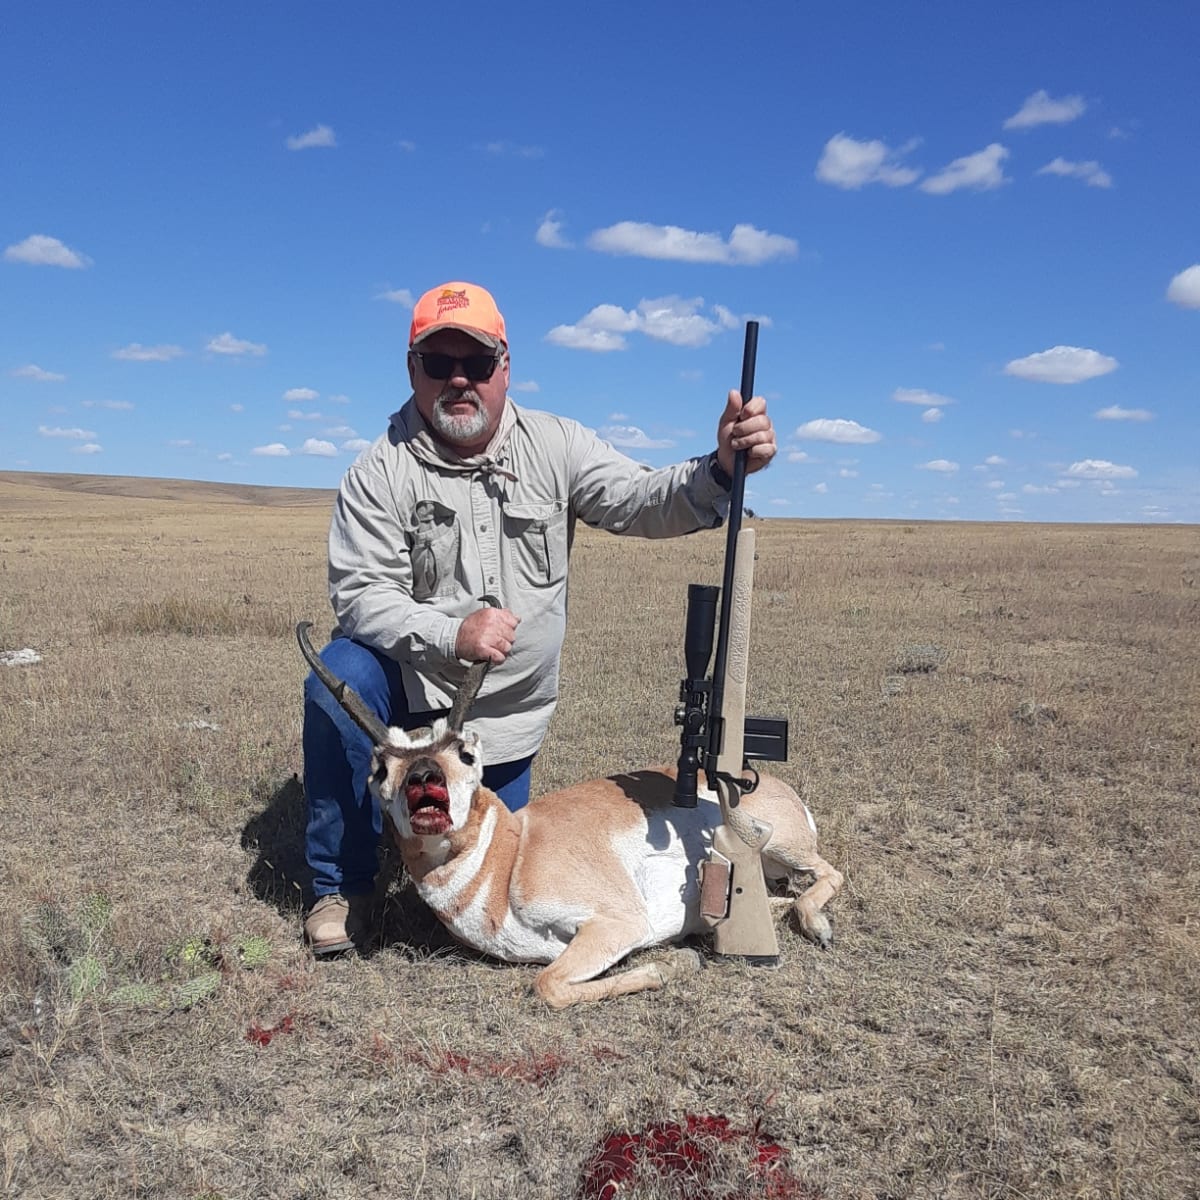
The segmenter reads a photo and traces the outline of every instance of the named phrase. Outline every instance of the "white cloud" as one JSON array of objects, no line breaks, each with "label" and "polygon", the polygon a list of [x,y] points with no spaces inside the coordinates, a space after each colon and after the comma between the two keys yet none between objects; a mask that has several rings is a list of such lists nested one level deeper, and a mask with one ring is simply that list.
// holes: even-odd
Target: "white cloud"
[{"label": "white cloud", "polygon": [[111,356],[115,359],[126,361],[153,362],[169,361],[185,354],[184,348],[171,344],[147,346],[135,342],[113,351]]},{"label": "white cloud", "polygon": [[793,435],[798,438],[846,444],[866,444],[881,441],[882,435],[878,432],[863,426],[853,420],[820,418],[812,420],[798,427]]},{"label": "white cloud", "polygon": [[353,427],[342,425],[327,428],[321,431],[325,437],[331,437],[352,438],[357,437],[357,432]]},{"label": "white cloud", "polygon": [[347,452],[358,453],[369,448],[371,442],[366,439],[358,438],[353,438],[343,442],[341,447],[342,451]]},{"label": "white cloud", "polygon": [[92,259],[68,247],[59,239],[39,234],[34,234],[15,244],[8,246],[4,252],[4,260],[12,262],[22,262],[30,265],[53,266],[70,269],[82,269],[92,265]]},{"label": "white cloud", "polygon": [[319,398],[319,392],[313,389],[305,387],[287,389],[281,396],[284,401],[300,403],[314,401]]},{"label": "white cloud", "polygon": [[800,450],[796,450],[788,453],[787,460],[794,463],[803,463],[816,461],[806,451]]},{"label": "white cloud", "polygon": [[327,399],[330,403],[343,404],[350,404],[350,398],[344,394],[332,394],[327,397]]},{"label": "white cloud", "polygon": [[1007,465],[1007,461],[1004,457],[997,455],[989,455],[984,461],[989,466],[1000,466]]},{"label": "white cloud", "polygon": [[939,473],[950,474],[959,471],[959,463],[943,459],[936,459],[919,465],[918,469]]},{"label": "white cloud", "polygon": [[955,403],[954,399],[943,395],[922,389],[896,388],[892,394],[892,399],[897,402],[928,406],[943,406]]},{"label": "white cloud", "polygon": [[515,383],[511,386],[513,391],[521,393],[536,393],[540,391],[538,383],[534,380],[528,380]]},{"label": "white cloud", "polygon": [[601,437],[616,446],[624,448],[645,450],[671,448],[675,443],[670,439],[653,439],[637,426],[613,425],[600,428],[598,432]]},{"label": "white cloud", "polygon": [[271,443],[266,445],[253,448],[251,453],[258,456],[279,457],[285,457],[290,456],[290,452],[284,444],[280,443]]},{"label": "white cloud", "polygon": [[87,408],[101,408],[118,411],[128,411],[132,410],[136,407],[132,402],[115,400],[102,400],[100,401],[90,400],[81,401],[81,406]]},{"label": "white cloud", "polygon": [[48,427],[44,425],[39,425],[38,432],[43,437],[68,439],[85,441],[93,439],[98,436],[95,432],[77,428]]},{"label": "white cloud", "polygon": [[1004,489],[1006,485],[1004,481],[998,480],[990,480],[985,483],[985,488],[992,490],[1000,491]]},{"label": "white cloud", "polygon": [[333,457],[337,455],[337,450],[333,443],[315,438],[308,437],[299,448],[298,453],[304,455],[327,457]]},{"label": "white cloud", "polygon": [[828,485],[821,481],[813,486],[812,491],[819,494],[826,494],[828,491]]},{"label": "white cloud", "polygon": [[1003,128],[1008,129],[1024,129],[1043,124],[1066,124],[1081,116],[1086,109],[1086,103],[1080,95],[1072,95],[1055,100],[1043,88],[1029,96],[1018,112],[1004,121]]},{"label": "white cloud", "polygon": [[299,410],[289,410],[287,415],[290,419],[303,421],[320,420],[324,419],[323,415],[319,412],[306,412]]},{"label": "white cloud", "polygon": [[[734,329],[742,326],[742,321],[726,306],[718,304],[712,304],[711,309],[719,325],[723,328]],[[769,318],[756,318],[762,326],[766,327],[771,324]]]},{"label": "white cloud", "polygon": [[1113,182],[1110,174],[1095,161],[1073,162],[1057,157],[1036,172],[1039,176],[1047,174],[1080,179],[1089,186],[1103,188],[1110,188]]},{"label": "white cloud", "polygon": [[236,338],[229,332],[225,332],[209,340],[206,349],[215,353],[234,356],[245,355],[263,356],[268,352],[265,344],[257,344],[249,341]]},{"label": "white cloud", "polygon": [[850,468],[840,468],[837,475],[841,478],[854,478],[858,477],[859,473],[858,471]]},{"label": "white cloud", "polygon": [[327,148],[337,146],[336,137],[332,128],[323,124],[319,124],[312,129],[301,135],[292,135],[287,137],[286,144],[289,150],[297,151],[312,148]]},{"label": "white cloud", "polygon": [[548,248],[571,248],[573,244],[562,235],[563,221],[558,218],[562,215],[556,210],[549,210],[542,219],[535,234],[535,240],[538,244]]},{"label": "white cloud", "polygon": [[188,448],[194,445],[193,439],[169,439],[167,445],[173,448]]},{"label": "white cloud", "polygon": [[1073,384],[1108,374],[1118,368],[1119,364],[1116,359],[1091,349],[1060,345],[1044,351],[1011,361],[1003,368],[1006,374],[1028,380],[1060,384]]},{"label": "white cloud", "polygon": [[1106,480],[1137,477],[1138,472],[1131,466],[1120,465],[1104,460],[1085,459],[1070,465],[1066,473],[1070,477],[1079,479]]},{"label": "white cloud", "polygon": [[415,305],[416,299],[408,288],[385,290],[376,294],[375,298],[399,304],[411,310]]},{"label": "white cloud", "polygon": [[748,224],[736,224],[727,242],[719,234],[694,232],[677,226],[625,221],[591,233],[586,242],[591,249],[610,254],[665,260],[732,265],[757,265],[774,259],[794,257],[799,250],[796,241],[785,236],[768,233]]},{"label": "white cloud", "polygon": [[686,298],[673,295],[654,299],[642,299],[635,311],[628,311],[616,305],[604,304],[595,307],[576,324],[556,326],[547,333],[546,341],[568,348],[602,352],[622,350],[627,347],[626,334],[639,331],[648,337],[677,346],[697,347],[707,344],[720,330],[738,324],[727,309],[714,305],[715,320],[700,312],[704,302],[702,297]]},{"label": "white cloud", "polygon": [[712,320],[699,313],[704,301],[699,297],[687,299],[672,295],[656,299],[643,299],[638,306],[639,328],[646,336],[678,346],[697,347],[707,344],[720,329],[736,327],[737,322],[726,309],[717,311],[717,321]]},{"label": "white cloud", "polygon": [[1092,415],[1097,419],[1101,420],[1146,421],[1153,419],[1153,415],[1149,410],[1141,409],[1125,409],[1116,404],[1097,411]]},{"label": "white cloud", "polygon": [[546,334],[545,340],[553,344],[567,348],[601,352],[624,350],[627,345],[624,335],[638,328],[639,320],[637,312],[628,312],[615,305],[603,304],[592,309],[574,325],[560,325],[553,328]]},{"label": "white cloud", "polygon": [[90,442],[83,445],[71,448],[73,453],[90,455],[102,453],[103,447],[96,443]]},{"label": "white cloud", "polygon": [[920,176],[920,170],[900,165],[899,159],[916,146],[917,142],[911,142],[895,151],[879,140],[860,142],[840,132],[826,143],[815,173],[819,181],[849,190],[858,189],[869,183],[880,183],[890,187],[907,186]]},{"label": "white cloud", "polygon": [[1175,276],[1172,280],[1166,293],[1167,299],[1182,307],[1200,309],[1200,263],[1189,267]]},{"label": "white cloud", "polygon": [[243,412],[245,407],[243,404],[235,402],[230,404],[229,407],[230,411],[237,413]]},{"label": "white cloud", "polygon": [[927,423],[936,423],[942,420],[944,415],[943,410],[937,407],[932,407],[922,412],[921,417],[922,422]]},{"label": "white cloud", "polygon": [[919,185],[920,189],[929,194],[944,195],[965,188],[978,191],[995,189],[1010,181],[1003,173],[1002,162],[1010,156],[1008,149],[997,143],[992,143],[983,150],[955,160],[936,174],[928,178]]},{"label": "white cloud", "polygon": [[233,460],[233,454],[229,452],[221,452],[216,457],[218,462],[228,462]]},{"label": "white cloud", "polygon": [[10,375],[16,378],[25,378],[40,382],[63,382],[67,377],[62,374],[45,370],[35,364],[29,364],[10,371]]},{"label": "white cloud", "polygon": [[1060,489],[1052,485],[1037,485],[1028,483],[1021,486],[1021,492],[1028,495],[1047,494],[1057,494]]}]

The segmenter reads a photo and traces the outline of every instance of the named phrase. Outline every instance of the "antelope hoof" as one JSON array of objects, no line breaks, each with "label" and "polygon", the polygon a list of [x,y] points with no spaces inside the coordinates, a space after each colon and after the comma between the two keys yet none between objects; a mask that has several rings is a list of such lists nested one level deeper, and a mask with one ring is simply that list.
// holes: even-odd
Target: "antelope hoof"
[{"label": "antelope hoof", "polygon": [[822,950],[829,950],[832,944],[833,934],[832,927],[827,917],[822,913],[816,913],[812,917],[801,921],[802,932]]}]

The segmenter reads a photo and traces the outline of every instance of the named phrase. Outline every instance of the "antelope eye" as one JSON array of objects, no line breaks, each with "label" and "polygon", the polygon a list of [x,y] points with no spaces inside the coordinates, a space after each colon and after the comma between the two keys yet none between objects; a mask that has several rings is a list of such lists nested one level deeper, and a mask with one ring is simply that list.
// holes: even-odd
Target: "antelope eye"
[{"label": "antelope eye", "polygon": [[475,755],[464,748],[460,746],[458,753],[459,753],[460,761],[466,765],[471,766],[476,762]]}]

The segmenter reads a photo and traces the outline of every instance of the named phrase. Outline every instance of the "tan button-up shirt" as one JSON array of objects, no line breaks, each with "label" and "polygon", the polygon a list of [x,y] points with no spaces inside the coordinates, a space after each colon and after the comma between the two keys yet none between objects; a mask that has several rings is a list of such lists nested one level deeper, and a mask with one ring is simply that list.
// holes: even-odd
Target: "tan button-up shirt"
[{"label": "tan button-up shirt", "polygon": [[439,448],[411,400],[391,418],[389,429],[347,470],[335,506],[329,537],[329,592],[340,630],[399,661],[410,711],[448,708],[468,666],[454,654],[460,624],[489,594],[522,619],[510,656],[490,670],[468,720],[481,737],[486,762],[506,762],[538,751],[556,704],[560,655],[566,628],[567,566],[576,520],[613,532],[653,538],[674,536],[720,525],[728,509],[728,493],[713,479],[705,457],[655,471],[634,462],[575,421],[508,403],[501,428],[486,453],[459,461]]}]

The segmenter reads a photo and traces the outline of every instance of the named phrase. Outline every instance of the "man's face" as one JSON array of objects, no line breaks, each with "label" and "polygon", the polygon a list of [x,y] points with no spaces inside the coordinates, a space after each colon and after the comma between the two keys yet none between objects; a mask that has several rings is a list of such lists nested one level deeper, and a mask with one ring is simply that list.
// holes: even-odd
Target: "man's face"
[{"label": "man's face", "polygon": [[417,408],[437,439],[456,453],[464,457],[481,452],[486,448],[497,428],[503,411],[509,380],[509,364],[507,351],[499,351],[501,359],[490,379],[473,383],[466,377],[463,358],[496,353],[462,330],[439,330],[422,340],[416,349],[420,354],[441,354],[455,358],[450,378],[443,380],[431,378],[423,368],[420,358],[412,352],[408,357],[408,367]]}]

